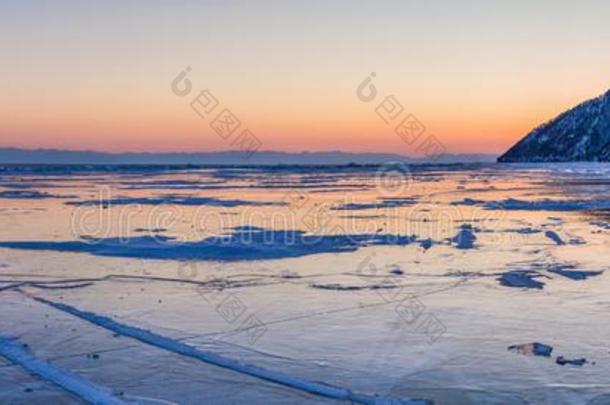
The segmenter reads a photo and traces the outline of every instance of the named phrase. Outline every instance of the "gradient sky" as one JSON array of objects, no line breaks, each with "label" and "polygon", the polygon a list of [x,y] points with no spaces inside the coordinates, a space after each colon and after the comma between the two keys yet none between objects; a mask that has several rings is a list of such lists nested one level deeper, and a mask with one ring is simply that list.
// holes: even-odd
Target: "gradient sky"
[{"label": "gradient sky", "polygon": [[[494,1],[484,0],[448,1],[350,1],[346,0],[272,1],[223,0],[207,1],[27,1],[0,1],[0,121],[0,146],[88,149],[112,151],[190,151],[230,149],[230,144],[212,131],[208,123],[189,108],[191,96],[180,98],[170,90],[171,81],[188,65],[194,93],[207,88],[262,141],[264,150],[323,150],[372,151],[414,154],[376,114],[374,103],[391,94],[405,106],[405,111],[416,115],[451,152],[501,152],[534,127],[574,104],[605,92],[610,86],[610,1]],[[356,88],[370,72],[375,72],[379,99],[373,103],[362,103],[356,96]]]}]

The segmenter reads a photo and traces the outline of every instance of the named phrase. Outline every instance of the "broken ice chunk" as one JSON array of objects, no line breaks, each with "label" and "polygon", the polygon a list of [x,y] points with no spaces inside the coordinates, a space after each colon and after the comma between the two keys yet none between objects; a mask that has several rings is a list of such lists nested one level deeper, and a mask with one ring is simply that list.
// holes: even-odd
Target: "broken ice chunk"
[{"label": "broken ice chunk", "polygon": [[545,284],[535,279],[538,277],[542,277],[542,274],[534,271],[526,270],[514,270],[501,274],[497,280],[499,281],[501,285],[508,287],[523,288],[529,288],[542,289]]},{"label": "broken ice chunk", "polygon": [[550,239],[558,245],[562,245],[566,244],[564,242],[558,234],[553,231],[549,231],[551,230],[545,232],[545,236]]},{"label": "broken ice chunk", "polygon": [[474,243],[477,239],[474,233],[472,226],[468,224],[463,224],[455,237],[451,239],[451,242],[455,244],[457,249],[470,249],[474,248]]},{"label": "broken ice chunk", "polygon": [[537,356],[550,357],[553,350],[552,346],[537,342],[514,345],[508,347],[508,350],[521,354],[529,356]]},{"label": "broken ice chunk", "polygon": [[568,365],[582,366],[587,363],[587,360],[584,358],[571,359],[567,359],[562,356],[560,356],[556,358],[556,363],[563,366],[563,365],[570,364]]}]

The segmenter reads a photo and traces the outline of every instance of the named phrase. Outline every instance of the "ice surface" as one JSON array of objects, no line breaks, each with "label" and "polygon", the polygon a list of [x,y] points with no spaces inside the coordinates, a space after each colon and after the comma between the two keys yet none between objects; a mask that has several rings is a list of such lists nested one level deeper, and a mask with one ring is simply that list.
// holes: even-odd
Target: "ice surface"
[{"label": "ice surface", "polygon": [[[320,396],[359,404],[372,405],[381,403],[393,403],[409,405],[425,405],[430,403],[425,400],[397,400],[378,396],[355,393],[348,389],[337,387],[322,383],[304,380],[300,378],[248,364],[210,352],[198,350],[175,339],[169,338],[135,327],[116,322],[109,318],[90,312],[85,312],[65,304],[53,302],[38,298],[36,299],[55,308],[73,315],[121,335],[133,338],[145,343],[176,353],[237,372],[273,382]],[[90,395],[99,395],[99,400],[94,396],[90,397],[98,402],[103,401],[111,404],[110,400],[103,398],[98,392],[94,392]],[[9,347],[9,355],[16,351],[15,347]],[[0,340],[0,349],[6,343]]]},{"label": "ice surface", "polygon": [[[59,308],[70,308],[123,325],[131,332],[146,331],[174,348],[185,346],[298,381],[319,384],[321,389],[341,388],[372,398],[425,398],[437,404],[601,404],[610,396],[603,379],[610,371],[607,346],[610,329],[607,320],[610,242],[606,201],[610,201],[609,166],[581,165],[441,165],[413,166],[402,184],[387,189],[377,177],[379,166],[250,168],[246,167],[10,167],[0,170],[0,191],[41,191],[58,196],[74,195],[77,206],[55,198],[13,198],[0,201],[0,335],[16,337],[39,359],[114,392],[127,402],[192,404],[199,403],[329,404],[338,401],[194,359],[107,329]],[[39,377],[29,376],[23,369],[0,356],[0,402],[78,403],[78,397]],[[517,356],[506,348],[521,342],[545,342],[566,361],[587,359],[587,365],[560,367],[553,359]],[[17,290],[58,304],[54,307],[34,301]]]}]

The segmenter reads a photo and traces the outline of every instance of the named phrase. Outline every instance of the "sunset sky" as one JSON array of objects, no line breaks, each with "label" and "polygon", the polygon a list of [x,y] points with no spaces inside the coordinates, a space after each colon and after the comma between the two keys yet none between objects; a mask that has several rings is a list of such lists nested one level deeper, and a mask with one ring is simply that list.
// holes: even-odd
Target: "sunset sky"
[{"label": "sunset sky", "polygon": [[[500,153],[537,125],[581,101],[599,95],[610,88],[610,1],[491,1],[487,0],[437,1],[342,1],[338,0],[280,1],[219,0],[209,1],[24,1],[0,1],[0,84],[0,147],[83,149],[113,151],[202,151],[231,149],[230,143],[210,129],[210,120],[199,117],[188,105],[200,90],[207,89],[218,99],[220,108],[228,108],[263,142],[263,149],[288,151],[321,150],[369,151],[415,154],[374,111],[385,96],[392,95],[405,107],[405,113],[414,114],[452,153],[471,152]],[[372,72],[376,73],[377,100],[366,104],[356,97],[356,87]],[[172,92],[170,83],[187,66],[191,67],[192,94],[181,98]]]}]

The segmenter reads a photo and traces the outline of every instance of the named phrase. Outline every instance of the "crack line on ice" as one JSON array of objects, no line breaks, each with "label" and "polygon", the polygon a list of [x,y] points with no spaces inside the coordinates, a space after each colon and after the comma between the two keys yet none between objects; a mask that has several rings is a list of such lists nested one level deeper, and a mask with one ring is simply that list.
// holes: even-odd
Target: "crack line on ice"
[{"label": "crack line on ice", "polygon": [[[138,280],[148,281],[171,282],[182,284],[190,284],[202,286],[208,286],[225,281],[233,282],[233,285],[222,285],[223,289],[246,287],[260,287],[280,284],[284,283],[301,284],[298,280],[306,280],[312,278],[317,278],[341,276],[355,276],[369,278],[379,278],[384,279],[388,277],[385,274],[377,276],[350,272],[331,274],[324,273],[307,275],[303,275],[296,278],[287,278],[284,276],[272,274],[241,274],[229,275],[203,280],[196,280],[185,278],[174,278],[154,276],[144,276],[121,274],[109,274],[101,277],[83,278],[72,278],[52,280],[29,279],[20,281],[0,279],[0,283],[15,283],[7,286],[0,287],[0,291],[13,289],[26,286],[34,287],[44,289],[67,289],[82,288],[91,286],[98,282],[111,281],[115,279]],[[419,277],[442,278],[447,277],[447,274],[442,274],[436,275],[416,273],[405,273],[402,275],[411,275]],[[256,280],[262,280],[266,278],[282,280],[274,282],[260,282],[256,284]],[[241,279],[235,282],[229,280],[250,275],[251,279]],[[396,284],[396,288],[409,286],[409,284]],[[499,275],[499,273],[490,273],[490,277]],[[5,276],[12,276],[12,274],[5,274]],[[253,284],[246,284],[249,282]]]},{"label": "crack line on ice", "polygon": [[[302,314],[291,317],[283,318],[264,322],[266,326],[289,322],[321,316],[367,308],[380,307],[399,303],[405,300],[406,297],[402,297],[394,300],[385,300],[381,302],[338,308],[310,313]],[[407,296],[410,298],[419,298],[441,293],[457,288],[466,283],[470,279],[466,278],[446,287],[418,294],[411,294]],[[190,339],[198,337],[204,337],[219,336],[226,337],[252,329],[256,327],[254,324],[253,326],[236,328],[231,330],[219,332],[213,332],[189,337],[184,339]]]},{"label": "crack line on ice", "polygon": [[162,349],[240,373],[323,397],[367,405],[385,403],[419,405],[430,405],[430,401],[421,399],[405,400],[399,400],[388,399],[375,395],[363,394],[354,392],[349,389],[334,386],[321,382],[312,381],[238,361],[212,352],[200,350],[176,340],[168,338],[150,331],[117,322],[107,317],[91,312],[82,311],[72,306],[47,300],[21,291],[24,294],[37,301],[87,321],[98,326],[116,333]]},{"label": "crack line on ice", "polygon": [[[36,284],[42,283],[53,284],[90,281],[105,281],[114,278],[141,279],[153,281],[164,281],[202,285],[208,285],[211,281],[200,281],[176,279],[159,277],[129,276],[131,275],[108,275],[103,277],[95,279],[83,279],[61,280],[42,282],[27,281],[0,289],[0,291],[12,289],[20,292],[20,287],[43,287]],[[353,306],[339,308],[298,315],[291,317],[274,320],[265,322],[266,325],[278,324],[315,317],[361,309],[366,308],[379,307],[398,303],[406,299],[402,297],[394,300],[385,300],[382,302]],[[256,326],[242,327],[220,332],[213,332],[186,336],[177,340],[186,340],[200,337],[221,336],[226,337],[249,330]],[[418,294],[409,294],[409,298],[419,298],[445,292],[458,287],[470,281],[470,277],[466,277],[461,280],[446,287]],[[494,273],[489,275],[491,277],[499,274]],[[61,285],[58,289],[65,288]],[[211,282],[219,280],[215,279]],[[71,286],[67,288],[75,288]]]},{"label": "crack line on ice", "polygon": [[14,339],[10,339],[0,335],[0,354],[11,362],[20,366],[31,373],[35,374],[44,380],[54,384],[75,395],[79,398],[91,404],[110,405],[122,405],[127,403],[115,397],[112,393],[110,389],[96,384],[66,370],[52,365],[46,361],[37,357],[28,351],[24,346]]}]

